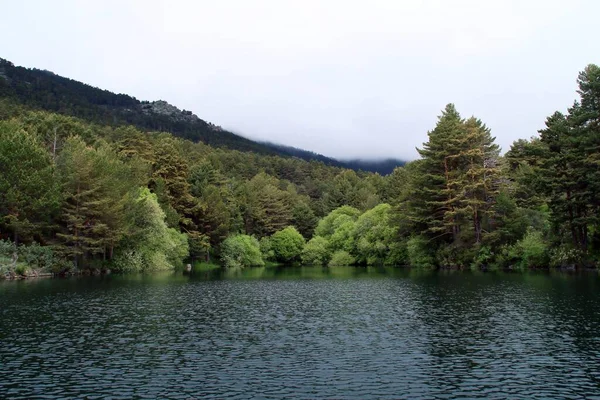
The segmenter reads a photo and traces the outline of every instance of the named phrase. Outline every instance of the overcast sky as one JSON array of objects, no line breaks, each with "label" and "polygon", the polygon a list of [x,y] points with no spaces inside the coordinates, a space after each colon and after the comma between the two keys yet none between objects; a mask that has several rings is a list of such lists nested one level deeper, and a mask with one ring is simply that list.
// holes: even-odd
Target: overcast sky
[{"label": "overcast sky", "polygon": [[600,1],[523,1],[407,1],[293,0],[129,1],[58,1],[0,0],[2,13],[0,28],[0,56],[18,65],[41,68],[112,91],[130,94],[141,100],[165,100],[181,108],[191,110],[201,118],[252,138],[287,144],[339,158],[360,157],[382,157],[417,158],[415,146],[421,146],[445,104],[453,102],[464,117],[475,115],[488,125],[505,151],[515,139],[532,137],[543,125],[545,118],[556,110],[565,110],[576,98],[576,76],[588,63],[600,63]]}]

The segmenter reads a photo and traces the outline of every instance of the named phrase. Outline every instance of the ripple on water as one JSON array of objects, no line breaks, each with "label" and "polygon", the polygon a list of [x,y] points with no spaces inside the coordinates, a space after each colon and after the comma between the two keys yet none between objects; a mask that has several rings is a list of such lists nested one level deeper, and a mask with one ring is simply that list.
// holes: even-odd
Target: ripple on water
[{"label": "ripple on water", "polygon": [[600,396],[600,304],[597,276],[571,277],[540,275],[450,275],[412,276],[374,272],[341,279],[232,279],[216,280],[180,279],[129,279],[121,277],[99,280],[52,281],[24,286],[12,283],[0,286],[1,319],[0,324],[0,397],[21,399],[38,398],[281,398],[285,397],[308,398],[578,398]]}]

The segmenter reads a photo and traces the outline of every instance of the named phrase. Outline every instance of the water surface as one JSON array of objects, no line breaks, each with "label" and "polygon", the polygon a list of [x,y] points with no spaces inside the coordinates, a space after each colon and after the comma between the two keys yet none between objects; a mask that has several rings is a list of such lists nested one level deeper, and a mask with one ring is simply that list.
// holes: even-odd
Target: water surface
[{"label": "water surface", "polygon": [[289,267],[273,269],[258,268],[239,271],[215,271],[189,276],[177,274],[0,282],[0,398],[284,398],[514,398],[600,398],[600,280],[597,274],[528,273],[520,274],[447,272],[427,273],[395,269]]}]

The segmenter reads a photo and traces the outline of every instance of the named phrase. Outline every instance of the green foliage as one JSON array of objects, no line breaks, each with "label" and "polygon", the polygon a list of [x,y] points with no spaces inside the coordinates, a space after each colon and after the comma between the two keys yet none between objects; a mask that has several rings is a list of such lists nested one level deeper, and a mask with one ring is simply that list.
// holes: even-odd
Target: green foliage
[{"label": "green foliage", "polygon": [[391,260],[389,258],[392,247],[397,240],[397,229],[393,224],[391,219],[392,207],[387,204],[381,204],[362,214],[356,221],[352,235],[354,239],[357,262],[370,265],[379,264],[389,264]]},{"label": "green foliage", "polygon": [[408,199],[413,221],[421,226],[430,238],[438,243],[462,241],[467,246],[479,245],[484,239],[485,233],[490,231],[495,214],[493,199],[498,191],[498,176],[500,172],[498,167],[499,147],[495,144],[489,129],[479,120],[473,117],[467,120],[462,119],[453,104],[448,104],[439,119],[435,129],[429,132],[429,140],[418,150],[423,159],[417,165],[418,173],[411,176],[411,185],[414,195]]},{"label": "green foliage", "polygon": [[8,240],[0,240],[0,256],[2,256],[8,258],[12,257],[12,256],[17,250],[17,249],[16,245],[12,242]]},{"label": "green foliage", "polygon": [[53,178],[54,170],[50,154],[46,151],[38,137],[30,133],[16,120],[0,122],[0,231],[5,230],[10,231],[17,242],[22,235],[24,239],[30,239],[38,229],[43,229],[49,222],[49,217],[55,213],[59,204],[59,194],[57,185]]},{"label": "green foliage", "polygon": [[552,249],[550,253],[550,266],[556,268],[573,268],[578,266],[585,265],[587,261],[585,253],[579,249],[571,247],[573,245],[565,245],[563,244]]},{"label": "green foliage", "polygon": [[[600,260],[600,150],[600,68],[590,64],[578,78],[580,100],[564,113],[551,114],[538,138],[517,141],[502,158],[489,128],[476,118],[463,119],[452,104],[447,105],[420,151],[421,158],[384,176],[329,166],[321,162],[227,149],[229,133],[199,135],[203,122],[183,112],[178,126],[168,116],[153,115],[151,104],[85,87],[58,89],[65,97],[38,85],[47,79],[38,75],[36,85],[22,85],[18,92],[11,84],[35,73],[1,62],[12,83],[3,87],[0,111],[0,237],[18,243],[19,261],[13,262],[14,244],[0,240],[0,264],[12,270],[16,266],[57,271],[108,266],[120,271],[144,271],[175,268],[189,254],[192,260],[209,260],[211,254],[220,255],[229,266],[263,265],[263,260],[294,261],[300,258],[307,264],[343,263],[409,265],[419,268],[513,268],[595,266]],[[14,102],[17,98],[27,104],[82,116],[85,120],[30,109]],[[206,143],[195,143],[172,136],[205,139]],[[84,99],[96,92],[101,104]],[[126,121],[147,130],[118,126]],[[121,107],[131,110],[125,120]],[[168,128],[172,133],[147,131]],[[90,122],[111,122],[102,126]],[[277,150],[297,154],[282,147]],[[210,147],[217,142],[225,147]]]},{"label": "green foliage", "polygon": [[117,157],[107,144],[101,142],[97,148],[89,146],[79,138],[74,137],[66,140],[64,147],[57,159],[58,178],[62,188],[63,202],[61,213],[59,218],[63,228],[57,234],[61,245],[59,249],[64,256],[72,257],[75,265],[91,256],[98,256],[104,259],[111,258],[114,249],[124,235],[125,218],[124,209],[126,197],[138,184],[135,176],[124,162]]},{"label": "green foliage", "polygon": [[314,265],[318,266],[323,265],[327,265],[331,254],[329,250],[329,245],[326,239],[320,236],[316,236],[311,239],[308,242],[305,246],[301,255],[302,263],[308,265]]},{"label": "green foliage", "polygon": [[[148,263],[153,262],[150,258],[146,259],[144,258],[144,254],[140,251],[133,249],[125,248],[119,251],[119,252],[113,261],[113,266],[115,271],[122,272],[139,272],[144,271],[148,267]],[[163,266],[160,264],[158,270]]]},{"label": "green foliage", "polygon": [[406,244],[406,240],[400,240],[397,237],[391,244],[388,253],[384,262],[385,265],[394,266],[405,266],[409,264],[407,249]]},{"label": "green foliage", "polygon": [[152,271],[172,269],[177,266],[181,265],[182,260],[188,255],[189,247],[186,235],[168,227],[165,222],[165,215],[158,203],[157,197],[146,188],[140,190],[136,197],[131,199],[127,204],[126,213],[127,229],[128,233],[121,243],[120,250],[114,262],[116,270],[127,272]]},{"label": "green foliage", "polygon": [[257,239],[248,235],[239,234],[239,235],[230,236],[224,241],[221,247],[221,260],[224,266],[230,268],[240,268],[247,267],[264,266],[264,261],[263,261],[259,243]]},{"label": "green foliage", "polygon": [[19,263],[21,264],[17,264],[14,270],[15,274],[22,276],[26,276],[29,275],[30,271],[30,268],[25,264]]},{"label": "green foliage", "polygon": [[421,236],[412,236],[407,242],[407,248],[408,262],[410,266],[416,268],[431,269],[435,267],[435,260],[431,245],[425,237]]},{"label": "green foliage", "polygon": [[269,237],[264,237],[260,239],[260,248],[262,256],[264,260],[275,260],[275,252],[274,252],[271,240]]},{"label": "green foliage", "polygon": [[289,225],[292,219],[292,197],[290,193],[278,187],[279,182],[276,178],[264,173],[259,173],[248,182],[244,189],[245,203],[244,217],[247,232],[261,236],[269,236]]},{"label": "green foliage", "polygon": [[343,250],[350,253],[354,250],[354,237],[355,223],[361,213],[358,209],[348,206],[342,206],[330,212],[327,216],[320,220],[315,231],[315,236],[320,236],[327,240],[330,255],[339,250]]},{"label": "green foliage", "polygon": [[310,199],[305,198],[297,199],[296,197],[292,211],[292,225],[296,227],[303,237],[307,238],[312,237],[316,226],[318,222],[318,219],[310,206]]},{"label": "green foliage", "polygon": [[305,240],[299,232],[293,226],[289,226],[281,230],[276,232],[270,237],[271,246],[277,261],[284,262],[289,262],[298,260],[304,248]]},{"label": "green foliage", "polygon": [[338,208],[330,212],[327,216],[320,220],[315,231],[315,235],[327,238],[331,237],[339,227],[342,224],[347,221],[355,221],[361,214],[359,210],[353,207],[345,205]]},{"label": "green foliage", "polygon": [[347,252],[343,250],[339,250],[335,252],[334,252],[328,264],[329,267],[340,266],[349,266],[354,264],[356,260]]},{"label": "green foliage", "polygon": [[522,239],[512,247],[511,252],[513,257],[519,260],[518,265],[521,269],[530,268],[543,267],[548,266],[549,260],[549,251],[548,246],[543,237],[543,233],[532,229],[529,229]]},{"label": "green foliage", "polygon": [[58,261],[54,254],[53,250],[47,246],[42,246],[36,242],[34,242],[28,245],[23,245],[19,246],[19,258],[32,268],[50,271]]},{"label": "green foliage", "polygon": [[491,269],[496,269],[496,265],[494,262],[494,256],[493,252],[489,246],[481,246],[478,250],[471,266],[472,269],[485,269],[491,266]]}]

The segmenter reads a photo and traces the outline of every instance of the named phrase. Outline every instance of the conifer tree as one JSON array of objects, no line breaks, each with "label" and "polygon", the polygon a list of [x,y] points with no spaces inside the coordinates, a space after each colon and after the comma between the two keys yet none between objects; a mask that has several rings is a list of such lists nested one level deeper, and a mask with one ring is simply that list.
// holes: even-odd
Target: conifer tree
[{"label": "conifer tree", "polygon": [[31,239],[34,234],[50,224],[50,219],[59,206],[59,192],[54,180],[54,170],[50,156],[36,136],[26,131],[23,126],[15,121],[0,121],[0,229],[10,232],[13,239],[16,243],[21,239]]},{"label": "conifer tree", "polygon": [[423,158],[415,165],[416,169],[411,175],[411,187],[415,194],[408,198],[413,223],[416,229],[428,234],[432,240],[453,243],[465,247],[473,243],[481,243],[484,232],[490,231],[493,220],[493,201],[498,192],[499,176],[498,160],[499,148],[495,143],[489,129],[479,120],[473,117],[465,121],[460,116],[453,104],[448,104],[442,113],[434,130],[429,132],[429,141],[418,150]]},{"label": "conifer tree", "polygon": [[460,137],[463,130],[463,121],[453,104],[448,104],[439,117],[436,127],[428,133],[429,141],[424,144],[422,149],[417,149],[423,159],[417,164],[418,172],[413,177],[412,188],[414,192],[414,196],[410,201],[414,212],[412,216],[414,224],[424,226],[429,235],[435,238],[456,240],[459,233],[459,225],[457,212],[460,188],[455,184],[460,172],[460,161],[457,156],[460,152]]}]

